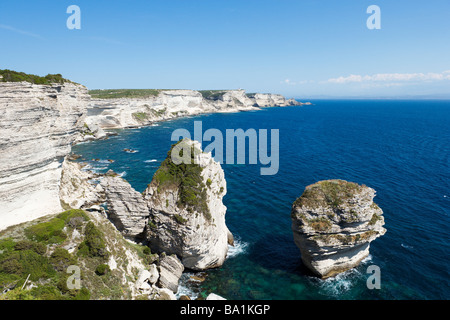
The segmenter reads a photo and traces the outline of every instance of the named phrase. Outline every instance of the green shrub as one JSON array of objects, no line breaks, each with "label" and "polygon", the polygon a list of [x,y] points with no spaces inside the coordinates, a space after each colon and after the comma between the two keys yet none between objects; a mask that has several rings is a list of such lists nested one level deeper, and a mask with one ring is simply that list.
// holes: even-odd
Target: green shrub
[{"label": "green shrub", "polygon": [[157,225],[156,224],[153,220],[149,220],[148,223],[148,225],[151,230],[155,230],[157,229]]},{"label": "green shrub", "polygon": [[69,224],[72,219],[75,218],[82,218],[83,221],[88,221],[90,220],[86,213],[82,210],[78,209],[71,209],[61,213],[56,217],[63,220],[67,224]]},{"label": "green shrub", "polygon": [[138,113],[133,113],[132,115],[136,120],[140,121],[144,121],[148,119],[148,114],[144,112],[136,112]]},{"label": "green shrub", "polygon": [[89,300],[91,295],[90,291],[87,288],[83,287],[78,291],[78,292],[74,299],[75,300]]},{"label": "green shrub", "polygon": [[176,221],[180,224],[183,224],[187,222],[187,219],[183,218],[181,215],[177,214],[175,214],[174,217]]},{"label": "green shrub", "polygon": [[143,252],[145,255],[149,255],[152,254],[151,251],[151,249],[147,246],[145,246],[143,250]]},{"label": "green shrub", "polygon": [[47,248],[44,244],[40,243],[33,242],[28,240],[22,240],[18,242],[14,245],[14,250],[18,251],[27,250],[32,250],[37,253],[41,255],[42,255],[46,254]]},{"label": "green shrub", "polygon": [[7,238],[5,239],[1,239],[0,242],[0,253],[4,251],[9,251],[7,252],[14,250],[16,244],[11,238]]},{"label": "green shrub", "polygon": [[69,266],[71,265],[75,265],[77,262],[75,258],[65,249],[61,248],[56,248],[54,252],[51,254],[50,258],[50,262],[54,267],[57,271],[66,271]]},{"label": "green shrub", "polygon": [[18,72],[6,69],[0,71],[0,75],[4,78],[0,78],[0,82],[20,82],[24,81],[36,84],[43,84],[47,85],[52,83],[63,84],[67,82],[72,83],[71,81],[63,78],[61,74],[49,74],[44,77],[41,77],[36,75],[23,73],[24,72]]},{"label": "green shrub", "polygon": [[96,274],[101,276],[104,275],[110,271],[110,267],[106,264],[102,264],[98,266],[97,267],[95,271]]},{"label": "green shrub", "polygon": [[52,266],[49,262],[47,257],[41,255],[31,250],[25,250],[21,251],[15,251],[8,254],[2,256],[0,263],[0,273],[12,274],[26,277],[30,273],[30,280],[36,281],[42,278],[46,279],[54,277],[56,273]]},{"label": "green shrub", "polygon": [[202,95],[204,99],[213,100],[217,100],[221,98],[226,92],[226,90],[202,90],[200,91],[199,91]]},{"label": "green shrub", "polygon": [[107,258],[109,255],[108,251],[107,251],[103,233],[95,226],[93,222],[89,221],[84,230],[85,239],[80,245],[78,249],[78,253],[84,255],[88,255],[92,257],[96,257]]},{"label": "green shrub", "polygon": [[62,243],[68,236],[62,231],[65,225],[65,221],[59,218],[54,218],[49,221],[37,224],[29,227],[25,229],[25,235],[31,240],[40,242],[53,243]]},{"label": "green shrub", "polygon": [[191,145],[191,159],[190,163],[185,163],[175,164],[172,159],[172,152],[175,147],[180,151],[178,155],[174,151],[174,156],[178,156],[183,157],[183,150],[190,148],[184,144],[188,142],[181,140],[172,146],[168,153],[166,158],[162,163],[160,167],[156,172],[151,183],[157,184],[157,193],[167,188],[178,188],[179,192],[179,200],[177,204],[180,207],[185,207],[189,212],[196,211],[202,213],[209,220],[211,215],[206,201],[206,188],[201,175],[202,167],[194,162],[195,155],[199,154],[202,152]]},{"label": "green shrub", "polygon": [[56,286],[55,286],[51,284],[47,284],[45,285],[41,285],[37,287],[35,287],[30,290],[30,294],[36,299],[43,300],[63,300],[64,298],[61,293]]},{"label": "green shrub", "polygon": [[106,89],[102,90],[90,90],[89,93],[92,98],[99,99],[106,99],[127,98],[143,98],[155,96],[158,96],[161,90],[155,89]]}]

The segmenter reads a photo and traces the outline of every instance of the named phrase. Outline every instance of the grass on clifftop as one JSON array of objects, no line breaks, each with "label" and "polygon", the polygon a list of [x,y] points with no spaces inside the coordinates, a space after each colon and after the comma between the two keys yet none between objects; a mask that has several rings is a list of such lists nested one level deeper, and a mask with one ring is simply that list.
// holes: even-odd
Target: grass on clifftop
[{"label": "grass on clifftop", "polygon": [[294,202],[294,206],[307,206],[311,207],[330,206],[334,209],[336,209],[347,200],[351,198],[356,193],[360,191],[364,187],[352,182],[348,182],[343,180],[324,180],[326,181],[321,181],[306,187],[304,193]]},{"label": "grass on clifftop", "polygon": [[200,90],[199,92],[201,93],[204,99],[213,100],[217,100],[221,98],[227,91],[228,90]]},{"label": "grass on clifftop", "polygon": [[93,99],[106,99],[127,98],[147,98],[153,96],[158,96],[162,90],[156,89],[107,89],[103,90],[90,90],[89,93]]},{"label": "grass on clifftop", "polygon": [[36,84],[48,85],[53,83],[60,84],[69,83],[73,83],[72,81],[63,78],[61,74],[49,74],[44,77],[39,76],[31,74],[27,74],[22,72],[18,72],[6,69],[0,71],[0,82],[20,82],[24,81]]},{"label": "grass on clifftop", "polygon": [[162,163],[160,167],[154,175],[152,182],[157,184],[157,191],[158,193],[167,188],[178,188],[180,198],[178,204],[179,207],[184,207],[190,212],[196,211],[204,214],[205,218],[209,220],[212,219],[206,201],[206,188],[201,175],[202,169],[200,165],[194,163],[194,155],[202,152],[192,146],[191,147],[191,163],[187,164],[186,163],[176,164],[172,161],[172,152],[175,147],[180,147],[180,156],[183,157],[183,149],[188,148],[181,145],[187,142],[182,140],[172,146],[168,153],[167,157]]}]

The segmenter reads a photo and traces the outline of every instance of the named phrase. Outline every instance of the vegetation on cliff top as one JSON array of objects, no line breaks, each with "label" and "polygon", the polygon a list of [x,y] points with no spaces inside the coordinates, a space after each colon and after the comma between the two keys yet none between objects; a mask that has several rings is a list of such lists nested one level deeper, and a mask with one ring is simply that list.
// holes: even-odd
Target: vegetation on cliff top
[{"label": "vegetation on cliff top", "polygon": [[[178,188],[179,192],[179,197],[178,206],[186,208],[190,212],[195,212],[203,213],[205,217],[209,220],[211,216],[206,200],[206,187],[201,177],[202,167],[194,162],[195,155],[202,152],[193,146],[184,146],[182,145],[188,142],[182,140],[172,146],[168,153],[167,157],[162,163],[160,167],[154,175],[152,183],[156,183],[158,194],[167,188]],[[183,151],[190,147],[191,149],[191,162],[187,164],[185,163],[175,164],[172,159],[172,152],[175,147],[180,148],[179,156],[183,158]]]},{"label": "vegetation on cliff top", "polygon": [[39,76],[31,74],[27,74],[22,72],[18,72],[6,69],[2,69],[4,70],[0,70],[0,82],[20,82],[24,81],[36,84],[48,85],[54,83],[59,84],[70,83],[74,83],[67,79],[63,78],[61,74],[49,74],[44,77]]},{"label": "vegetation on cliff top", "polygon": [[199,92],[201,93],[204,99],[213,100],[217,100],[221,98],[227,91],[228,90],[200,90]]},{"label": "vegetation on cliff top", "polygon": [[[112,230],[113,226],[108,224],[94,223],[94,218],[82,210],[75,210],[71,209],[53,217],[46,217],[21,225],[8,228],[0,233],[0,300],[63,300],[112,299],[131,299],[130,287],[123,282],[124,274],[120,269],[129,264],[129,256],[124,250],[132,250],[145,265],[151,263],[155,260],[148,247],[129,244],[119,233]],[[68,266],[79,266],[81,274],[81,288],[70,289],[67,285],[69,277],[74,274],[68,273]],[[112,255],[117,264],[117,269],[112,270],[107,266],[108,258]],[[139,270],[135,270],[136,277]]]},{"label": "vegetation on cliff top", "polygon": [[334,209],[336,209],[346,201],[355,195],[355,193],[360,192],[364,185],[361,186],[355,183],[342,180],[324,180],[311,185],[307,186],[303,194],[294,202],[294,206],[306,206],[314,208],[324,206],[330,206]]},{"label": "vegetation on cliff top", "polygon": [[154,96],[158,96],[162,90],[156,89],[106,89],[102,90],[90,90],[89,93],[93,99],[107,99],[128,98],[146,98]]}]

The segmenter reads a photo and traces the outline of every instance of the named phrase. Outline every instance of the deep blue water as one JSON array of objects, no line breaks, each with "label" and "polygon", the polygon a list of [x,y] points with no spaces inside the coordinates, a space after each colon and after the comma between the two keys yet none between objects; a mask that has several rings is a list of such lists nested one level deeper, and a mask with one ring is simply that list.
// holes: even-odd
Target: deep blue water
[{"label": "deep blue water", "polygon": [[[110,168],[121,174],[139,191],[144,190],[172,144],[170,140],[172,131],[178,128],[193,130],[193,122],[202,120],[203,129],[218,128],[225,134],[225,129],[280,129],[280,165],[278,174],[271,176],[260,176],[260,165],[223,165],[229,191],[223,200],[227,208],[226,220],[228,227],[238,240],[237,254],[227,259],[221,268],[209,271],[207,280],[193,289],[201,293],[214,292],[228,299],[450,299],[450,235],[450,101],[396,101],[384,100],[364,101],[360,100],[342,101],[321,100],[313,102],[314,106],[299,107],[269,108],[260,111],[206,115],[160,123],[156,126],[137,129],[118,130],[119,135],[103,141],[97,141],[76,146],[73,151],[80,154],[96,169],[103,172]],[[378,191],[374,201],[384,210],[387,234],[371,243],[371,255],[356,269],[324,281],[314,278],[302,265],[299,251],[294,244],[291,229],[290,211],[292,202],[301,194],[306,186],[320,180],[335,178],[343,179],[367,185]],[[368,265],[379,265],[381,272],[381,289],[369,290],[366,285]],[[114,159],[114,163],[89,161],[95,157],[103,160]],[[126,147],[140,151],[132,154],[121,151]]]}]

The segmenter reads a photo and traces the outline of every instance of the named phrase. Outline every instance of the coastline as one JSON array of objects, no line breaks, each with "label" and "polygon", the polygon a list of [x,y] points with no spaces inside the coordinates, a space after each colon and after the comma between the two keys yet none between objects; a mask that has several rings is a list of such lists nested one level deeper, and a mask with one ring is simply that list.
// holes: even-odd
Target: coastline
[{"label": "coastline", "polygon": [[93,140],[106,137],[109,130],[114,129],[134,128],[145,127],[159,122],[203,114],[224,113],[231,113],[245,111],[255,111],[263,108],[312,105],[310,102],[300,102],[294,99],[288,99],[278,94],[259,94],[247,95],[244,90],[234,90],[222,91],[220,95],[214,95],[213,98],[206,96],[199,91],[191,90],[161,90],[157,95],[146,97],[141,97],[101,99],[92,99],[88,104],[82,136],[78,141]]}]

